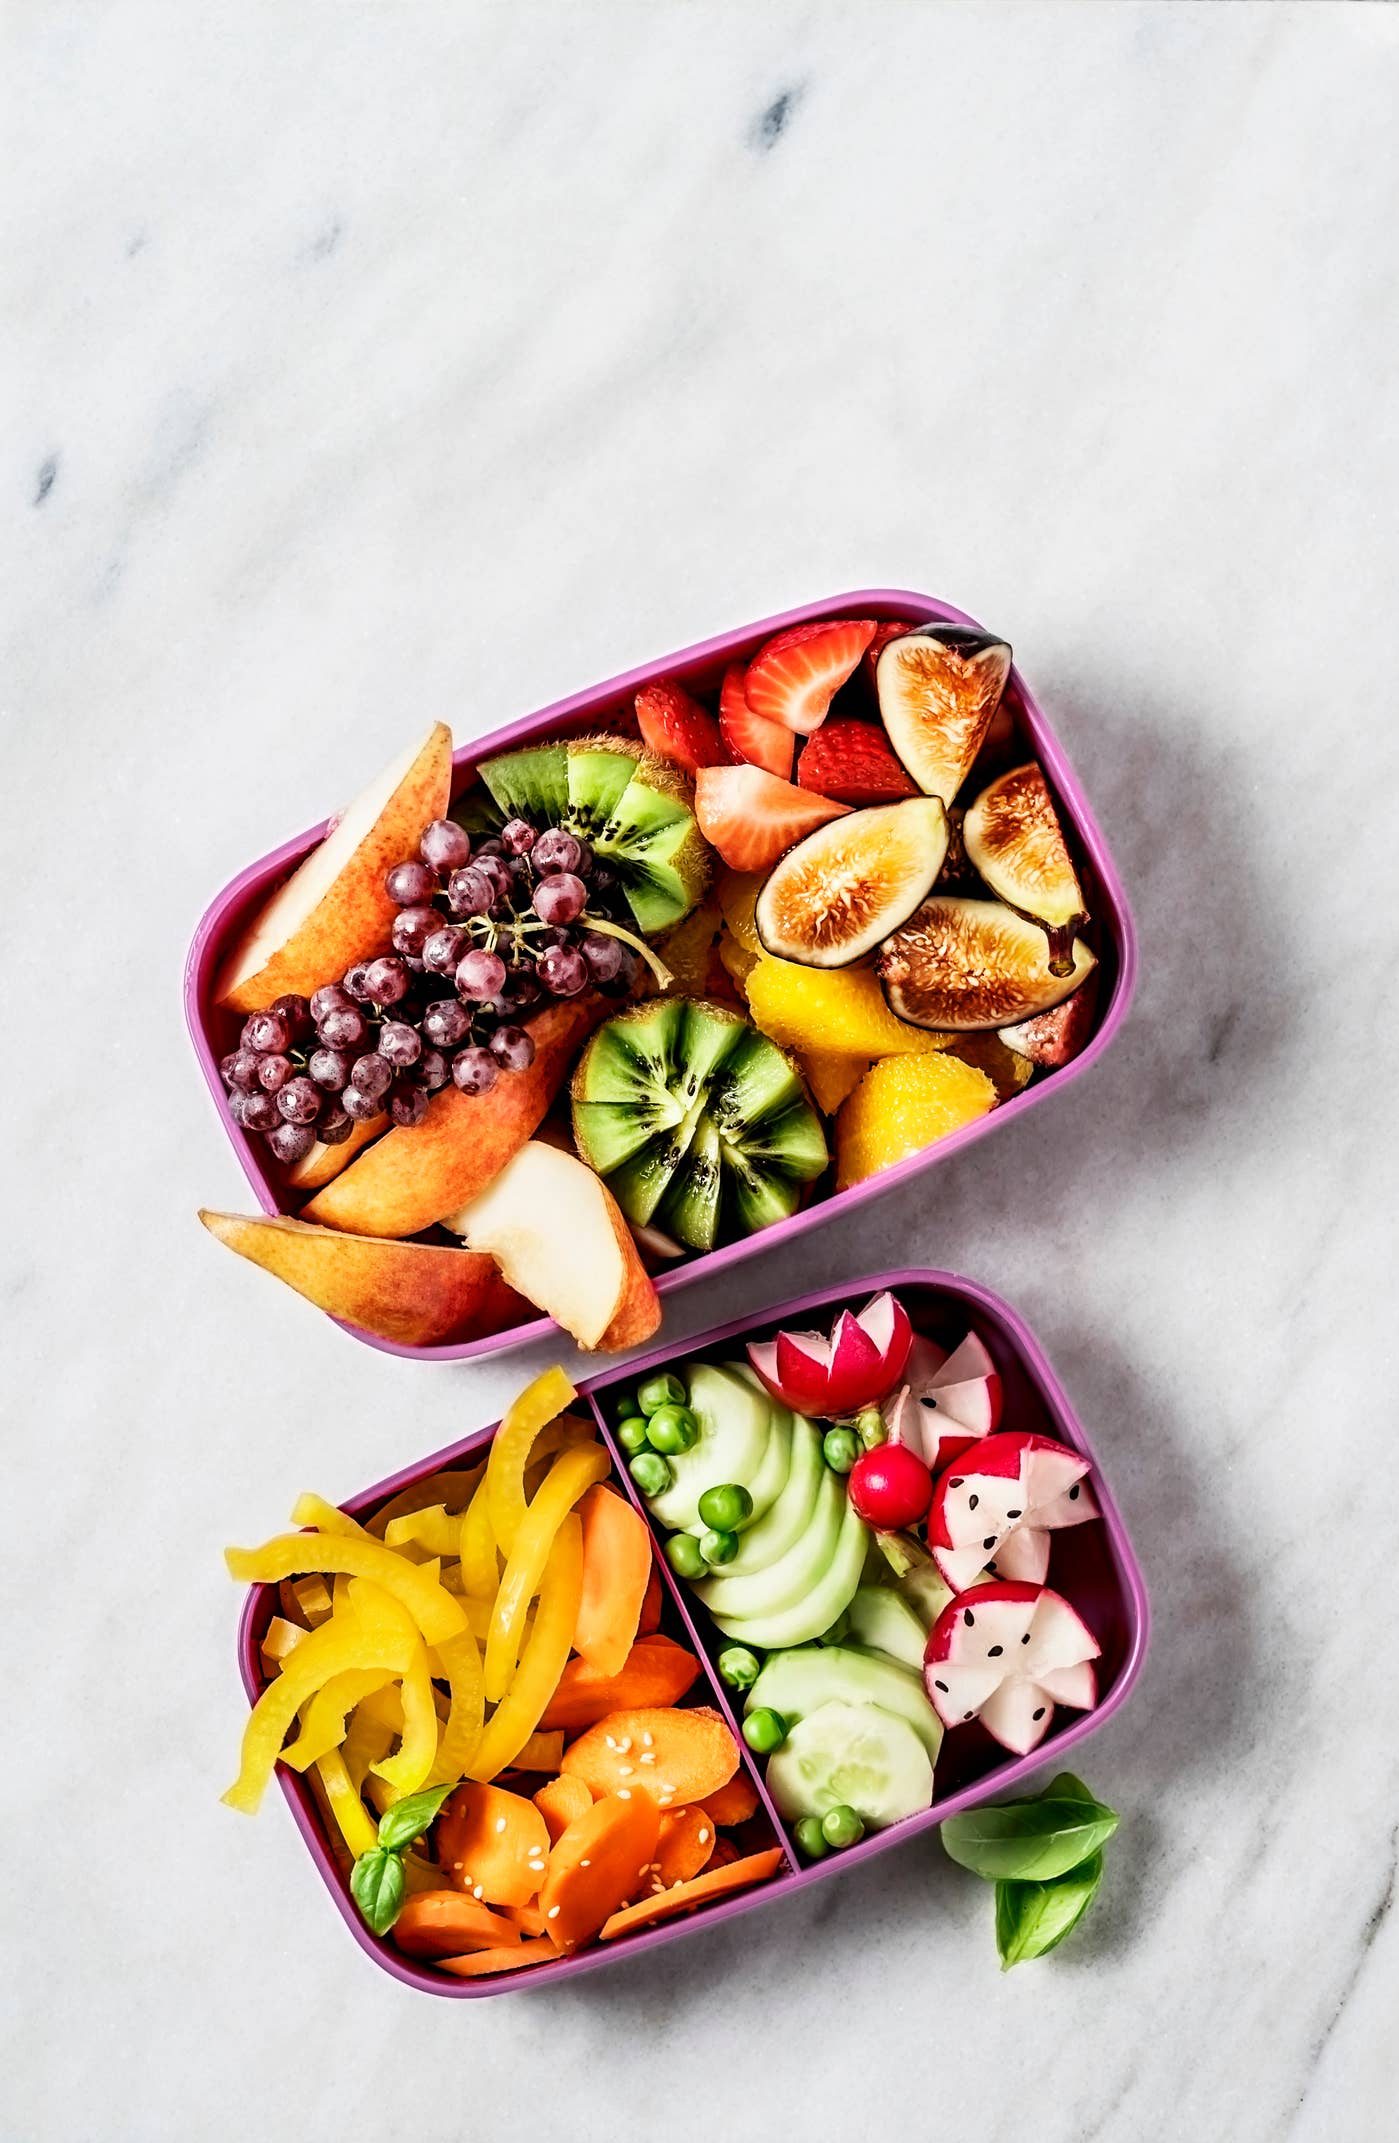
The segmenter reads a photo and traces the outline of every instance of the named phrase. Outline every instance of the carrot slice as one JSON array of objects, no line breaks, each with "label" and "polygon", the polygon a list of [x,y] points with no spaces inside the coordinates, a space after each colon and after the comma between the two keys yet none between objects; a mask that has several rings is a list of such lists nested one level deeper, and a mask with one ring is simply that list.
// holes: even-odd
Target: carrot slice
[{"label": "carrot slice", "polygon": [[677,1884],[687,1882],[699,1875],[709,1862],[717,1835],[715,1821],[701,1804],[662,1811],[653,1885],[649,1887],[668,1889]]},{"label": "carrot slice", "polygon": [[544,1874],[550,1840],[544,1817],[532,1801],[493,1785],[470,1782],[456,1789],[438,1818],[435,1832],[439,1861],[453,1886],[493,1904],[524,1905],[534,1898]]},{"label": "carrot slice", "polygon": [[693,1654],[667,1637],[653,1636],[639,1641],[631,1648],[619,1673],[605,1675],[583,1659],[569,1660],[541,1721],[542,1729],[561,1728],[570,1733],[589,1726],[615,1711],[674,1704],[688,1691],[700,1673],[700,1664]]},{"label": "carrot slice", "polygon": [[556,1774],[562,1758],[564,1737],[561,1731],[547,1732],[536,1730],[520,1750],[510,1767],[514,1770],[550,1774]]},{"label": "carrot slice", "polygon": [[468,1978],[515,1971],[558,1959],[559,1952],[546,1937],[535,1940],[520,1941],[513,1946],[484,1950],[474,1954],[439,1958],[437,1962],[441,1969],[459,1977]]},{"label": "carrot slice", "polygon": [[682,1805],[701,1800],[727,1782],[739,1766],[738,1742],[723,1719],[695,1710],[644,1708],[615,1711],[599,1721],[573,1743],[563,1758],[562,1773],[581,1777],[596,1796],[643,1792],[663,1806]]},{"label": "carrot slice", "polygon": [[715,1841],[713,1850],[707,1863],[705,1872],[737,1862],[741,1857],[737,1847],[727,1837],[719,1836]]},{"label": "carrot slice", "polygon": [[612,1940],[639,1927],[668,1918],[693,1907],[751,1885],[770,1876],[782,1861],[782,1848],[775,1847],[711,1870],[650,1898],[624,1908],[606,1921],[600,1931],[600,1940]]},{"label": "carrot slice", "polygon": [[664,1595],[659,1570],[653,1558],[645,1592],[643,1598],[637,1628],[638,1640],[647,1637],[659,1630],[662,1615]]},{"label": "carrot slice", "polygon": [[536,1902],[522,1906],[511,1906],[502,1909],[503,1916],[517,1929],[522,1937],[538,1937],[546,1934],[547,1925],[543,1912]]},{"label": "carrot slice", "polygon": [[638,1888],[642,1869],[654,1859],[659,1835],[659,1811],[648,1795],[603,1797],[566,1829],[554,1847],[539,1898],[550,1939],[560,1950],[570,1950],[593,1935]]},{"label": "carrot slice", "polygon": [[759,1803],[758,1792],[741,1769],[723,1786],[714,1793],[705,1797],[701,1805],[712,1817],[717,1828],[724,1828],[744,1823],[755,1813]]},{"label": "carrot slice", "polygon": [[551,1844],[555,1844],[568,1827],[592,1807],[593,1798],[586,1784],[578,1778],[561,1775],[550,1780],[534,1794],[533,1799],[545,1821]]},{"label": "carrot slice", "polygon": [[515,1944],[519,1939],[519,1930],[510,1921],[471,1896],[447,1889],[422,1892],[406,1899],[392,1930],[394,1942],[409,1955],[427,1958],[451,1956],[464,1951]]},{"label": "carrot slice", "polygon": [[582,1593],[574,1636],[574,1650],[602,1674],[617,1674],[622,1670],[637,1634],[640,1613],[652,1570],[651,1538],[646,1524],[629,1503],[600,1482],[585,1493],[577,1508],[583,1527],[584,1572]]}]

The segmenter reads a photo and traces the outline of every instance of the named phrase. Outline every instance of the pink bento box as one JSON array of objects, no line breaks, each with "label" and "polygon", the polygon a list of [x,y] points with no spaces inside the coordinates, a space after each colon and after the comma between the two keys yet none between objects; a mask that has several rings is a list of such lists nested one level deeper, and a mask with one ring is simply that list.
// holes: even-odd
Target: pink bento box
[{"label": "pink bento box", "polygon": [[[1017,669],[1012,669],[1006,695],[1027,744],[1044,768],[1084,878],[1100,975],[1096,1030],[1082,1054],[980,1119],[877,1176],[837,1193],[824,1176],[811,1199],[789,1218],[753,1236],[686,1259],[656,1278],[661,1295],[730,1267],[757,1251],[775,1249],[818,1227],[830,1209],[852,1209],[994,1132],[1097,1063],[1125,1019],[1135,982],[1136,946],[1130,910],[1111,855],[1060,743]],[[554,734],[582,734],[629,710],[640,686],[660,676],[676,677],[696,691],[714,691],[728,663],[747,657],[778,630],[828,617],[853,616],[977,625],[968,615],[940,600],[904,590],[855,590],[761,620],[625,673],[461,746],[454,758],[464,783],[475,763],[494,753]],[[192,1041],[221,1120],[263,1211],[295,1213],[296,1206],[265,1146],[233,1123],[218,1070],[220,1058],[232,1044],[237,1021],[216,1011],[211,992],[225,952],[250,913],[328,830],[323,821],[251,864],[216,896],[198,926],[185,967],[185,1006]],[[344,1323],[351,1336],[386,1353],[426,1360],[467,1360],[558,1333],[552,1318],[536,1317],[486,1338],[431,1346],[405,1346]]]},{"label": "pink bento box", "polygon": [[[885,1288],[896,1291],[918,1330],[949,1346],[971,1328],[988,1347],[1003,1381],[1005,1425],[1054,1436],[1093,1461],[1093,1488],[1102,1519],[1055,1535],[1052,1583],[1081,1613],[1101,1643],[1098,1706],[1088,1713],[1059,1713],[1046,1740],[1027,1758],[1010,1757],[977,1726],[948,1734],[938,1763],[935,1799],[928,1809],[814,1864],[804,1865],[763,1784],[761,1770],[740,1738],[741,1757],[761,1799],[740,1840],[748,1852],[779,1844],[785,1858],[772,1878],[729,1899],[631,1936],[513,1974],[462,1982],[399,1953],[389,1939],[374,1936],[361,1918],[306,1778],[282,1766],[276,1776],[320,1876],[356,1942],[383,1970],[412,1988],[449,1998],[470,1999],[549,1984],[628,1959],[746,1912],[888,1850],[980,1802],[1023,1791],[1031,1775],[1062,1760],[1120,1709],[1141,1671],[1149,1635],[1148,1593],[1129,1535],[1083,1428],[1030,1329],[1008,1304],[976,1283],[948,1272],[911,1268],[887,1272],[793,1298],[760,1317],[734,1321],[697,1335],[682,1351],[660,1345],[582,1386],[613,1461],[615,1481],[646,1519],[658,1544],[663,1538],[633,1486],[603,1410],[611,1388],[667,1364],[714,1354],[731,1359],[747,1339],[770,1337],[781,1324],[829,1322],[842,1306],[855,1308]],[[665,1589],[664,1629],[698,1653],[706,1671],[684,1702],[716,1705],[737,1733],[739,1722],[728,1690],[713,1667],[724,1641],[658,1552],[656,1560]],[[495,1433],[495,1423],[347,1499],[343,1507],[361,1520],[418,1479],[484,1450]],[[239,1666],[250,1703],[266,1683],[259,1642],[278,1607],[278,1588],[264,1584],[251,1588],[238,1633]]]}]

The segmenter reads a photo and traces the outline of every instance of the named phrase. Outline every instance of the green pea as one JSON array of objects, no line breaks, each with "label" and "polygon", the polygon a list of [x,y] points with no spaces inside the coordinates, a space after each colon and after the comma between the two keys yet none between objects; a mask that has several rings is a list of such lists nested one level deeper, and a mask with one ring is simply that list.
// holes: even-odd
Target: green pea
[{"label": "green pea", "polygon": [[711,1529],[705,1532],[700,1541],[701,1551],[707,1563],[714,1566],[725,1564],[733,1560],[738,1551],[739,1543],[738,1535],[732,1531]]},{"label": "green pea", "polygon": [[823,1439],[823,1452],[826,1463],[834,1473],[848,1476],[862,1452],[861,1440],[853,1430],[839,1427],[828,1430]]},{"label": "green pea", "polygon": [[678,1576],[692,1581],[704,1577],[708,1567],[699,1541],[689,1533],[676,1533],[666,1542],[665,1551],[670,1566]]},{"label": "green pea", "polygon": [[658,1408],[649,1418],[649,1438],[654,1448],[668,1454],[682,1453],[692,1448],[699,1436],[699,1424],[688,1408],[681,1405],[668,1403]]},{"label": "green pea", "polygon": [[795,1825],[793,1834],[802,1852],[811,1860],[822,1858],[829,1849],[820,1818],[813,1816],[805,1816]]},{"label": "green pea", "polygon": [[719,1654],[717,1662],[719,1674],[728,1686],[741,1691],[752,1687],[761,1670],[759,1659],[753,1651],[741,1644],[728,1647]]},{"label": "green pea", "polygon": [[821,1820],[821,1830],[828,1845],[838,1849],[849,1848],[858,1843],[864,1834],[864,1824],[854,1809],[843,1803],[828,1810]]},{"label": "green pea", "polygon": [[662,1373],[646,1380],[639,1389],[638,1400],[641,1411],[649,1416],[663,1406],[670,1404],[683,1404],[687,1396],[685,1386],[677,1376],[671,1373]]},{"label": "green pea", "polygon": [[743,1723],[742,1732],[747,1745],[756,1753],[764,1755],[772,1753],[785,1741],[788,1730],[787,1722],[779,1712],[767,1707],[760,1707],[748,1714]]},{"label": "green pea", "polygon": [[628,1389],[612,1395],[613,1419],[618,1424],[641,1412],[636,1394],[633,1390]]},{"label": "green pea", "polygon": [[698,1506],[699,1515],[706,1525],[720,1531],[735,1531],[753,1515],[753,1503],[750,1491],[738,1484],[730,1483],[713,1486],[700,1496]]},{"label": "green pea", "polygon": [[673,1474],[664,1457],[653,1450],[646,1450],[637,1454],[630,1462],[629,1469],[632,1478],[645,1496],[653,1498],[660,1495],[672,1484]]},{"label": "green pea", "polygon": [[887,1441],[888,1430],[880,1409],[872,1406],[861,1410],[855,1420],[855,1429],[864,1448],[868,1450],[879,1447]]},{"label": "green pea", "polygon": [[619,1422],[616,1432],[617,1440],[628,1453],[637,1454],[650,1448],[648,1424],[644,1417],[633,1415]]}]

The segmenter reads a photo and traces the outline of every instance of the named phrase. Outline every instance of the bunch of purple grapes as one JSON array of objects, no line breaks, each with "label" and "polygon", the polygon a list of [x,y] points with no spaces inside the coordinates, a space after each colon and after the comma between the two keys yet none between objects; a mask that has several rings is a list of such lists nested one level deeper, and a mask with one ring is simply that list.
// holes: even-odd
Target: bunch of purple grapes
[{"label": "bunch of purple grapes", "polygon": [[399,909],[392,928],[393,952],[358,963],[309,998],[288,994],[248,1018],[221,1070],[235,1119],[248,1131],[263,1134],[275,1157],[289,1165],[305,1157],[316,1140],[335,1145],[349,1138],[355,1125],[384,1115],[405,1128],[423,1122],[431,1095],[451,1081],[466,1095],[486,1094],[504,1071],[525,1070],[534,1059],[534,1041],[519,1020],[547,998],[570,998],[592,988],[617,997],[629,991],[639,965],[636,953],[622,940],[591,927],[616,891],[614,878],[583,840],[560,828],[537,831],[518,817],[474,847],[467,831],[451,820],[436,820],[424,831],[418,855],[387,872],[385,888]]}]

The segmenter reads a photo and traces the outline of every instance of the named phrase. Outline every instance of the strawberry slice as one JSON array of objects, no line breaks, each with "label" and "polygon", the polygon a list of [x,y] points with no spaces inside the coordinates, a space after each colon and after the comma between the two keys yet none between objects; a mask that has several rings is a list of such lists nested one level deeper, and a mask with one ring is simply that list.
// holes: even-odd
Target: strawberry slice
[{"label": "strawberry slice", "polygon": [[743,664],[733,664],[726,671],[720,696],[719,727],[723,740],[735,760],[757,765],[784,780],[790,780],[795,746],[794,732],[780,724],[754,713],[748,704],[744,689],[745,670]]},{"label": "strawberry slice", "polygon": [[888,746],[882,730],[868,723],[838,716],[826,722],[803,746],[797,766],[796,782],[803,788],[858,808],[877,805],[917,795],[921,792]]},{"label": "strawberry slice", "polygon": [[767,642],[749,666],[745,683],[746,700],[753,712],[801,734],[810,734],[824,719],[835,691],[850,677],[877,630],[873,621],[840,620],[817,622],[795,627]]},{"label": "strawberry slice", "polygon": [[879,656],[883,649],[891,640],[903,637],[916,630],[916,625],[907,621],[886,621],[877,625],[873,636],[862,658],[861,670],[874,688]]},{"label": "strawberry slice", "polygon": [[747,872],[767,870],[796,842],[828,821],[846,813],[847,806],[815,796],[755,765],[702,768],[696,776],[695,810],[700,830],[730,868]]},{"label": "strawberry slice", "polygon": [[636,695],[635,708],[643,740],[650,750],[695,774],[703,767],[728,764],[731,759],[714,718],[674,680],[661,678],[643,687]]}]

